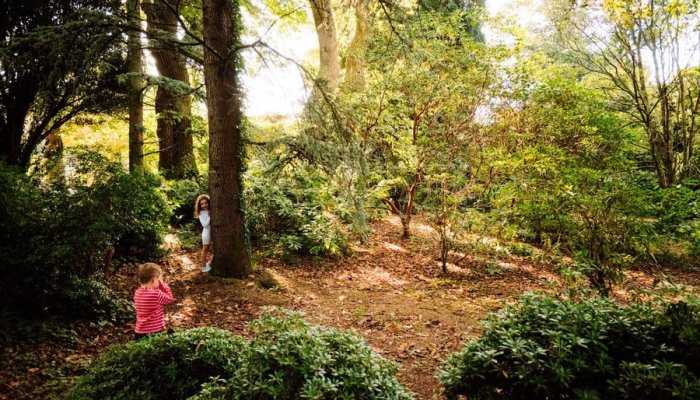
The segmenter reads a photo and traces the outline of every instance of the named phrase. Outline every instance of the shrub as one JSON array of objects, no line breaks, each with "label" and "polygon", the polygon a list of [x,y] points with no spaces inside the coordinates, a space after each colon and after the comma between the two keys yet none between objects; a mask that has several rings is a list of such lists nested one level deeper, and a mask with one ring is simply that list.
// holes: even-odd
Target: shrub
[{"label": "shrub", "polygon": [[96,214],[94,220],[95,228],[104,231],[109,240],[116,248],[116,257],[129,257],[141,259],[150,259],[161,255],[160,245],[167,228],[167,219],[170,214],[170,210],[163,196],[160,192],[160,179],[154,174],[130,174],[123,170],[119,170],[106,179],[96,182],[86,190],[90,200],[89,206],[93,208]]},{"label": "shrub", "polygon": [[248,225],[254,241],[265,244],[275,243],[281,251],[290,253],[320,255],[339,255],[346,250],[346,239],[339,226],[330,216],[327,209],[332,200],[327,193],[327,187],[318,174],[312,171],[294,171],[287,175],[284,171],[277,173],[266,173],[259,168],[251,168],[247,175],[245,192]]},{"label": "shrub", "polygon": [[197,196],[203,192],[198,183],[192,180],[173,180],[165,182],[164,189],[168,204],[172,210],[170,222],[176,226],[184,226],[194,220],[194,203]]},{"label": "shrub", "polygon": [[286,315],[268,313],[250,325],[257,337],[249,342],[221,330],[210,328],[201,328],[169,335],[156,335],[137,342],[112,347],[77,384],[66,397],[71,400],[92,399],[234,399],[238,400],[257,399],[412,399],[412,394],[403,388],[396,379],[397,365],[375,354],[361,338],[353,334],[305,323],[299,314]]},{"label": "shrub", "polygon": [[622,307],[606,299],[592,299],[579,303],[563,301],[537,296],[527,296],[519,305],[504,309],[490,316],[484,324],[485,331],[481,338],[468,342],[463,350],[451,355],[439,369],[438,376],[448,398],[453,399],[465,394],[470,399],[535,399],[539,398],[606,399],[700,399],[700,305],[697,301],[653,304],[639,304],[628,307]]},{"label": "shrub", "polygon": [[198,220],[196,220],[182,226],[177,232],[177,236],[179,241],[182,248],[186,250],[197,250],[201,249],[202,245],[202,227]]},{"label": "shrub", "polygon": [[662,234],[674,241],[677,245],[687,241],[689,247],[689,251],[690,255],[696,256],[700,255],[700,190],[694,190],[687,186],[697,186],[697,182],[693,181],[685,181],[683,185],[665,189],[657,189],[655,193],[659,198],[656,204],[656,221],[655,228]]},{"label": "shrub", "polygon": [[59,315],[76,316],[87,315],[100,320],[110,320],[125,321],[134,319],[134,310],[132,301],[117,296],[99,276],[82,277],[75,275],[67,275],[65,281],[56,287],[56,292],[51,296],[54,300],[52,311]]},{"label": "shrub", "polygon": [[[659,198],[656,212],[658,217],[657,228],[660,232],[681,235],[688,229],[687,224],[693,221],[700,219],[700,191],[691,189],[687,186],[678,185],[677,187],[662,189],[658,189],[656,193]],[[696,182],[687,182],[690,184]]]},{"label": "shrub", "polygon": [[229,376],[241,366],[240,356],[247,345],[244,340],[225,331],[212,328],[200,328],[169,335],[161,334],[150,336],[142,340],[112,347],[91,369],[88,374],[80,378],[76,386],[68,393],[67,398],[72,400],[89,399],[165,399],[169,400],[186,399],[200,391],[202,384],[217,376]]},{"label": "shrub", "polygon": [[397,365],[375,354],[363,340],[354,334],[307,324],[296,313],[285,318],[268,314],[251,325],[257,336],[250,344],[241,368],[235,372],[230,379],[209,384],[196,399],[291,399],[410,399],[413,395],[403,388],[396,379]]},{"label": "shrub", "polygon": [[508,248],[510,253],[516,256],[529,257],[533,255],[533,247],[524,243],[514,242],[508,244]]},{"label": "shrub", "polygon": [[[161,181],[153,175],[129,174],[116,164],[95,153],[77,153],[69,162],[71,174],[59,181],[47,184],[31,179],[19,171],[0,164],[0,258],[4,261],[0,266],[0,287],[5,295],[2,300],[5,307],[18,304],[31,314],[38,311],[50,313],[65,312],[73,316],[105,316],[105,309],[97,309],[102,305],[113,311],[126,309],[115,302],[115,296],[101,283],[106,254],[112,247],[116,249],[115,257],[134,258],[150,258],[160,254],[160,245],[168,213],[167,205],[158,190]],[[111,316],[128,318],[127,314]]]},{"label": "shrub", "polygon": [[581,167],[563,169],[558,173],[562,176],[553,183],[537,182],[544,186],[518,192],[510,214],[512,220],[522,228],[522,239],[558,248],[577,260],[580,265],[585,266],[585,272],[592,287],[607,295],[613,285],[623,279],[623,270],[640,255],[646,255],[649,244],[656,236],[651,222],[646,217],[650,211],[648,193],[633,184],[629,177],[612,175],[609,171],[602,171]]}]

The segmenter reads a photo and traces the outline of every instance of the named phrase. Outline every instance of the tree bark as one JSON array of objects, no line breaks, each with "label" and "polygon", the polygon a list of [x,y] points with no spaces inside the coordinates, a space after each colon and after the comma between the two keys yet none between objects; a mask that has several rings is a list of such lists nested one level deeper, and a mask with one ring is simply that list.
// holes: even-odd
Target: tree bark
[{"label": "tree bark", "polygon": [[[138,76],[131,76],[129,79],[128,103],[129,115],[129,170],[132,172],[143,167],[143,104],[142,93],[144,85],[143,79]],[[140,29],[140,0],[128,0],[126,4],[128,24],[134,28],[128,31],[127,67],[130,74],[143,74],[143,64],[141,48]]]},{"label": "tree bark", "polygon": [[239,75],[242,69],[239,56],[232,48],[239,43],[241,25],[239,3],[235,0],[203,0],[204,66],[204,74],[207,96],[208,118],[210,138],[210,186],[212,225],[212,240],[215,247],[215,256],[212,262],[212,273],[219,276],[232,277],[245,277],[250,270],[251,262],[249,242],[245,227],[245,216],[242,206],[242,175],[244,168],[244,144],[242,136],[242,117],[241,104],[242,94],[240,88]]},{"label": "tree bark", "polygon": [[355,32],[353,38],[348,47],[348,54],[346,60],[346,70],[345,81],[350,89],[355,92],[361,92],[364,88],[364,56],[367,44],[366,44],[369,27],[368,19],[369,15],[367,0],[357,0],[355,7]]},{"label": "tree bark", "polygon": [[27,117],[28,107],[19,107],[15,104],[8,107],[7,111],[7,115],[0,128],[0,158],[9,164],[18,166],[26,171],[28,167],[28,160],[23,160],[22,156],[24,148],[22,141],[24,133],[24,123]]},{"label": "tree bark", "polygon": [[[191,102],[190,95],[167,84],[161,83],[158,87],[156,98],[155,110],[158,118],[157,133],[160,148],[159,169],[164,176],[171,179],[182,179],[198,175],[194,155],[191,131]],[[143,9],[147,16],[148,22],[148,36],[152,54],[156,62],[156,66],[160,76],[181,82],[185,87],[189,87],[189,77],[184,57],[174,49],[172,44],[168,43],[169,39],[176,40],[176,34],[178,21],[175,13],[160,0],[152,2],[143,2]]]},{"label": "tree bark", "polygon": [[330,0],[309,0],[316,29],[319,46],[319,76],[325,83],[325,89],[330,92],[334,91],[339,81],[339,73],[340,69],[339,65],[338,46],[335,26],[333,14],[331,7]]},{"label": "tree bark", "polygon": [[411,237],[410,228],[410,224],[411,222],[416,191],[421,177],[417,174],[414,179],[414,183],[410,187],[407,192],[407,203],[404,209],[400,209],[390,198],[382,198],[382,201],[388,206],[393,214],[400,217],[402,225],[402,239],[407,239]]}]

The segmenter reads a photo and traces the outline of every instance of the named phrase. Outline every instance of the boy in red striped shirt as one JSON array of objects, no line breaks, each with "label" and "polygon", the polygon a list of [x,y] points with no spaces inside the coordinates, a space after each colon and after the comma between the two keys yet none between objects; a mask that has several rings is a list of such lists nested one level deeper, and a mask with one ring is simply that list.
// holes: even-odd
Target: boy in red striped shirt
[{"label": "boy in red striped shirt", "polygon": [[138,275],[140,286],[136,291],[134,295],[134,300],[136,312],[136,322],[134,339],[139,340],[147,335],[162,332],[165,327],[165,322],[163,306],[172,303],[174,299],[171,291],[167,284],[163,281],[163,273],[161,268],[157,264],[151,263],[145,263],[139,268]]}]

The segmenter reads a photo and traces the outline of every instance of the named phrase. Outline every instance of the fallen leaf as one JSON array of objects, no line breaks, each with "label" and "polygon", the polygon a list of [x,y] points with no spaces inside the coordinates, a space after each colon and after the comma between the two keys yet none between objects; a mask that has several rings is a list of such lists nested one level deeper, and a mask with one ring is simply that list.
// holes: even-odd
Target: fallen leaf
[{"label": "fallen leaf", "polygon": [[387,326],[385,329],[386,332],[395,334],[401,332],[401,329],[397,326],[392,324],[392,325]]}]

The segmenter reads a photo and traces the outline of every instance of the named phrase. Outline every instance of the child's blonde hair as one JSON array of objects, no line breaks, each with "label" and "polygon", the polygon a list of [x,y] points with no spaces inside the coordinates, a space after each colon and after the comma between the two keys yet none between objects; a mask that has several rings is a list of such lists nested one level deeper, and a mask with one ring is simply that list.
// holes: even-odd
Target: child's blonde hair
[{"label": "child's blonde hair", "polygon": [[211,203],[210,198],[207,194],[202,194],[197,197],[194,207],[194,215],[195,217],[199,217],[200,211],[201,211],[200,202],[202,199],[206,199],[209,203],[211,209]]},{"label": "child's blonde hair", "polygon": [[161,275],[162,275],[162,270],[160,266],[154,263],[146,263],[141,265],[138,272],[137,276],[139,283],[144,284],[150,283],[152,279]]}]

